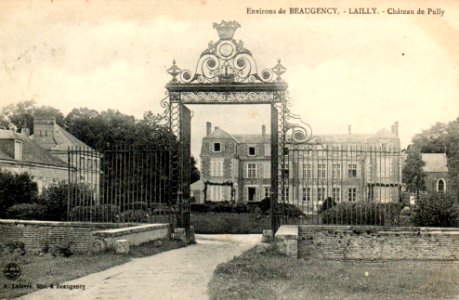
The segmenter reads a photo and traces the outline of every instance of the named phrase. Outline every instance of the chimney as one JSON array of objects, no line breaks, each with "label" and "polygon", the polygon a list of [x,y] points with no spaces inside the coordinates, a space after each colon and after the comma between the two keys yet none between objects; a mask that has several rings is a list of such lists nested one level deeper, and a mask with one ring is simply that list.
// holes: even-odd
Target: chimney
[{"label": "chimney", "polygon": [[21,134],[22,132],[25,136],[29,137],[27,136],[30,136],[30,128],[26,127],[22,127],[21,130]]},{"label": "chimney", "polygon": [[262,125],[262,137],[265,138],[266,134],[266,126],[264,125]]},{"label": "chimney", "polygon": [[54,131],[56,126],[56,122],[54,117],[36,117],[38,116],[34,117],[34,137],[40,137],[45,138],[47,137],[52,138],[54,135]]},{"label": "chimney", "polygon": [[209,135],[211,132],[212,128],[212,124],[210,122],[206,122],[206,135]]},{"label": "chimney", "polygon": [[392,129],[393,127],[393,131],[392,133],[397,137],[399,137],[399,123],[397,120],[396,123],[395,121],[393,125]]},{"label": "chimney", "polygon": [[348,125],[348,133],[350,136],[351,132],[351,125]]}]

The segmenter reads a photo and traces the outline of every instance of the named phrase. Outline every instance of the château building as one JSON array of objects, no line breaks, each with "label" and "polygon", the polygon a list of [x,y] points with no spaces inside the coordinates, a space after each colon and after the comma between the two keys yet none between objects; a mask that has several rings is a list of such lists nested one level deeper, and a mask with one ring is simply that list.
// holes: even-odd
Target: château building
[{"label": "ch\u00e2teau building", "polygon": [[[396,122],[389,131],[384,128],[373,134],[352,134],[349,126],[348,134],[320,135],[321,143],[312,145],[288,145],[284,150],[284,159],[281,163],[283,185],[282,199],[286,202],[315,208],[330,196],[336,201],[361,201],[394,202],[399,201],[401,184],[401,167],[400,140],[398,136],[398,123]],[[266,131],[266,127],[262,125],[261,134],[231,134],[216,126],[213,130],[209,121],[206,126],[206,135],[203,139],[200,156],[201,162],[201,177],[200,190],[194,190],[194,195],[202,201],[224,201],[243,202],[258,201],[270,197],[271,175],[271,136]]]}]

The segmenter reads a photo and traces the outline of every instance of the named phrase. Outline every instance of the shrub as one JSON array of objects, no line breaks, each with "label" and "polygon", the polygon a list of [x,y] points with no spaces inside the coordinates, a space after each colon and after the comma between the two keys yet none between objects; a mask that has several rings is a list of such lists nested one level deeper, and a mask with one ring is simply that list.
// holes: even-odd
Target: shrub
[{"label": "shrub", "polygon": [[208,212],[219,213],[241,213],[254,212],[258,207],[259,202],[255,203],[251,203],[251,205],[244,204],[240,203],[236,204],[232,204],[229,202],[207,202],[203,204],[191,204],[191,212],[202,213]]},{"label": "shrub", "polygon": [[330,197],[328,197],[322,204],[321,211],[324,212],[329,209],[335,206],[336,206],[336,202]]},{"label": "shrub", "polygon": [[420,226],[431,226],[450,227],[459,226],[459,206],[455,202],[456,197],[452,194],[446,194],[437,193],[428,195],[430,194],[420,196],[413,211],[413,216],[412,220],[415,225]]},{"label": "shrub", "polygon": [[70,220],[75,221],[90,221],[90,220],[98,222],[114,222],[119,220],[120,216],[120,210],[118,206],[114,205],[106,204],[101,205],[91,206],[77,206],[73,208],[70,212]]},{"label": "shrub", "polygon": [[142,210],[136,209],[138,210],[127,210],[121,213],[120,217],[122,222],[149,222],[149,215],[146,210]]},{"label": "shrub", "polygon": [[67,213],[68,191],[68,184],[62,183],[62,182],[56,185],[53,185],[43,190],[42,194],[39,197],[39,203],[46,207],[47,210],[45,216],[44,214],[43,219],[55,221],[62,221],[67,220]]},{"label": "shrub", "polygon": [[304,214],[302,210],[296,206],[292,204],[286,203],[278,203],[277,206],[277,213],[282,215],[283,214],[288,217],[297,217],[304,216]]},{"label": "shrub", "polygon": [[126,210],[148,210],[148,204],[147,202],[139,201],[132,201],[134,202],[124,204],[123,209]]},{"label": "shrub", "polygon": [[322,223],[327,224],[361,225],[374,225],[393,226],[398,224],[398,218],[400,210],[400,205],[397,203],[390,203],[346,202],[342,202],[322,213]]},{"label": "shrub", "polygon": [[7,209],[5,214],[6,218],[12,219],[33,220],[42,220],[45,215],[46,215],[47,211],[46,207],[40,204],[36,203],[24,203],[20,204],[16,204]]},{"label": "shrub", "polygon": [[16,241],[12,242],[9,242],[4,245],[4,248],[7,252],[11,254],[16,253],[22,256],[23,256],[26,254],[25,243],[22,241]]},{"label": "shrub", "polygon": [[265,212],[269,210],[271,207],[271,199],[269,198],[264,198],[260,203],[260,207],[261,211]]},{"label": "shrub", "polygon": [[52,252],[53,255],[55,256],[59,255],[65,257],[70,257],[74,252],[73,241],[69,238],[66,236],[65,236],[58,242]]},{"label": "shrub", "polygon": [[14,174],[8,171],[0,170],[0,217],[4,217],[6,213],[7,209],[16,204],[27,203],[31,203],[36,201],[38,193],[38,188],[36,183],[32,181],[32,177],[26,173],[18,174]]},{"label": "shrub", "polygon": [[219,214],[211,213],[193,213],[191,216],[191,223],[193,226],[196,233],[209,234],[244,234],[255,233],[260,234],[264,231],[262,230],[271,228],[271,220],[268,216],[264,216],[252,213],[217,213]]}]

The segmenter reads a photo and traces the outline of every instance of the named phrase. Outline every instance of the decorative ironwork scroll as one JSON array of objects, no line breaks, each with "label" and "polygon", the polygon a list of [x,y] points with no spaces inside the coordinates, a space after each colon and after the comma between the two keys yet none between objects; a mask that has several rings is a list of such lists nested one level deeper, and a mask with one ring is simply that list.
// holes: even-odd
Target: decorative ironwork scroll
[{"label": "decorative ironwork scroll", "polygon": [[181,99],[182,103],[189,104],[196,104],[213,103],[217,102],[222,103],[271,103],[273,100],[273,92],[181,92]]},{"label": "decorative ironwork scroll", "polygon": [[291,112],[289,108],[292,104],[292,100],[288,97],[285,102],[286,104],[284,107],[284,118],[285,122],[284,126],[285,132],[285,142],[289,144],[320,144],[321,142],[320,137],[314,135],[311,126],[302,120],[300,116]]},{"label": "decorative ironwork scroll", "polygon": [[220,24],[214,23],[213,26],[217,31],[220,39],[216,42],[209,42],[207,49],[203,51],[197,63],[194,73],[188,70],[183,70],[179,68],[174,60],[172,66],[168,69],[168,73],[173,77],[170,83],[193,83],[197,84],[202,83],[265,83],[277,81],[282,81],[281,75],[286,71],[279,59],[277,64],[273,69],[266,68],[259,73],[256,62],[249,50],[245,48],[242,41],[236,41],[233,37],[235,32],[241,25],[235,21],[222,21]]}]

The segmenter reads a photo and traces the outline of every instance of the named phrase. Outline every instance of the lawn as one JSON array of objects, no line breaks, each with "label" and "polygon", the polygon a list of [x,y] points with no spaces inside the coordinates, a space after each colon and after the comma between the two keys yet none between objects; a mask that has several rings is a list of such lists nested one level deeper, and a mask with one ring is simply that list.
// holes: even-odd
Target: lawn
[{"label": "lawn", "polygon": [[[21,270],[21,276],[17,279],[13,281],[6,279],[4,275],[0,273],[0,299],[17,297],[37,290],[37,284],[41,284],[46,286],[63,282],[107,269],[114,266],[129,262],[132,258],[148,256],[169,250],[175,249],[184,246],[178,241],[161,240],[159,241],[149,242],[130,249],[130,253],[125,255],[119,255],[107,252],[91,255],[72,255],[68,257],[59,256],[59,255],[54,256],[50,253],[35,255],[27,253],[23,255],[19,253],[2,253],[1,260],[1,268],[3,269],[7,263],[14,262],[20,266]],[[17,286],[22,285],[22,288],[12,288],[13,284]],[[27,288],[23,286],[30,286],[33,288]]]},{"label": "lawn", "polygon": [[400,261],[375,263],[363,262],[341,261],[299,260],[278,254],[271,248],[264,251],[256,248],[249,251],[227,263],[218,266],[209,285],[210,299],[381,299],[456,299],[459,294],[459,263],[453,262]]}]

